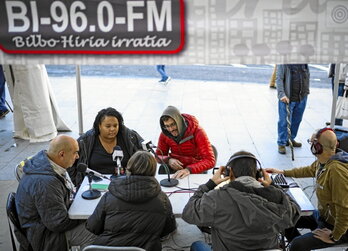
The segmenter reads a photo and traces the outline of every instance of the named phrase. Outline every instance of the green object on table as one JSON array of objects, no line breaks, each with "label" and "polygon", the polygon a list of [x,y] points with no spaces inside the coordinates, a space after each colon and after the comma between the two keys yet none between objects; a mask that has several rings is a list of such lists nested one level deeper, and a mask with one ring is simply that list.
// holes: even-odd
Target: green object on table
[{"label": "green object on table", "polygon": [[108,189],[109,184],[93,184],[91,185],[92,189],[95,189],[101,191],[107,191]]}]

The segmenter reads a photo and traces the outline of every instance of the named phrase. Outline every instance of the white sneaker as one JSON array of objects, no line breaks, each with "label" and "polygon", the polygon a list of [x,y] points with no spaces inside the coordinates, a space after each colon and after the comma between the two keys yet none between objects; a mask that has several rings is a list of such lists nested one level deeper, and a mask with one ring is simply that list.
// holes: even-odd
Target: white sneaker
[{"label": "white sneaker", "polygon": [[166,81],[163,83],[168,84],[171,79],[171,77],[168,77]]}]

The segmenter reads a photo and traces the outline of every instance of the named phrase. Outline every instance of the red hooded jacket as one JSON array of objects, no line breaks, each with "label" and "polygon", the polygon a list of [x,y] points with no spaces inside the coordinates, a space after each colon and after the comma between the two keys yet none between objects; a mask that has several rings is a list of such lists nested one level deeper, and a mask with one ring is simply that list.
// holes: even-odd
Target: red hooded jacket
[{"label": "red hooded jacket", "polygon": [[172,137],[165,135],[166,131],[165,132],[163,128],[159,138],[156,152],[160,159],[161,157],[167,164],[170,158],[174,158],[182,162],[184,167],[190,170],[190,173],[201,173],[215,166],[215,159],[212,147],[210,142],[203,128],[200,127],[198,120],[194,116],[187,114],[181,114],[185,121],[187,126],[185,131],[178,144]]}]

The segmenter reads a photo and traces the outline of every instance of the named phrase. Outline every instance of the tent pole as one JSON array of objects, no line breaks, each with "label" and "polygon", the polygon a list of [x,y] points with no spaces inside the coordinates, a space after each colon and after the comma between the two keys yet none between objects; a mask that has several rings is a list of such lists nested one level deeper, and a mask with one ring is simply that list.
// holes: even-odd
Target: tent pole
[{"label": "tent pole", "polygon": [[333,129],[335,125],[335,118],[336,110],[336,106],[338,95],[339,78],[340,64],[338,63],[335,64],[334,86],[332,98],[332,108],[331,113],[330,128],[332,128]]},{"label": "tent pole", "polygon": [[81,74],[80,65],[76,65],[76,80],[77,96],[77,100],[78,116],[79,134],[80,135],[84,134],[83,133],[83,126],[82,109],[82,105],[81,88]]}]

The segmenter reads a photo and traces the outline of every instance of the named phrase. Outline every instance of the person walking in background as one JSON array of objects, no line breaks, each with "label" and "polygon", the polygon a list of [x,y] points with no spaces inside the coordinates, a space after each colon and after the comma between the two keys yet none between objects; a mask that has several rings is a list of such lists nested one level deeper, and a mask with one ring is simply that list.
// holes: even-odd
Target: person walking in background
[{"label": "person walking in background", "polygon": [[[338,95],[342,97],[344,93],[344,89],[346,77],[348,72],[348,65],[346,64],[340,64],[339,74],[339,78]],[[334,88],[335,72],[335,64],[330,64],[329,67],[328,78],[331,78],[332,90],[333,92]],[[335,125],[342,126],[343,124],[343,119],[335,119]]]},{"label": "person walking in background", "polygon": [[269,84],[270,89],[271,88],[276,89],[276,66],[275,64],[274,69],[271,76]]},{"label": "person walking in background", "polygon": [[157,65],[156,68],[158,72],[159,72],[161,76],[161,80],[158,82],[163,83],[167,84],[171,79],[171,77],[167,75],[165,69],[165,65]]},{"label": "person walking in background", "polygon": [[0,119],[5,117],[6,115],[9,111],[6,106],[5,93],[5,78],[3,70],[2,65],[0,65]]},{"label": "person walking in background", "polygon": [[[281,154],[285,154],[287,149],[284,147],[289,145],[289,140],[291,140],[294,147],[302,147],[301,143],[295,141],[300,124],[306,107],[307,97],[309,93],[309,80],[310,74],[307,64],[284,64],[280,65],[277,65],[276,76],[276,81],[278,97],[278,113],[279,117],[278,124],[278,138],[277,142],[278,146],[278,152]],[[290,114],[290,122],[291,138],[288,140],[287,121],[287,105],[289,106]]]}]

